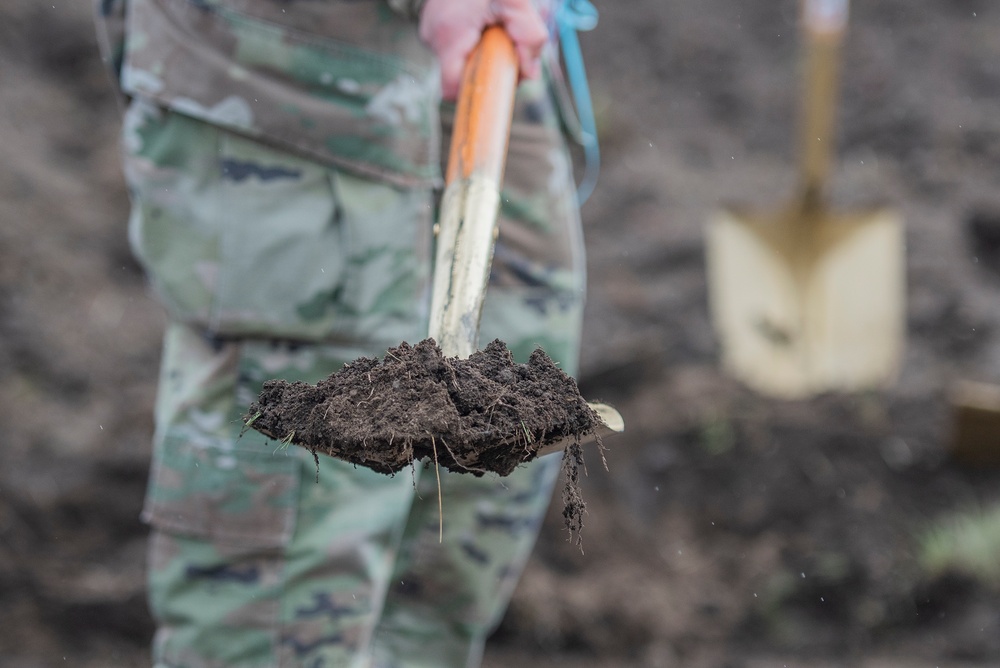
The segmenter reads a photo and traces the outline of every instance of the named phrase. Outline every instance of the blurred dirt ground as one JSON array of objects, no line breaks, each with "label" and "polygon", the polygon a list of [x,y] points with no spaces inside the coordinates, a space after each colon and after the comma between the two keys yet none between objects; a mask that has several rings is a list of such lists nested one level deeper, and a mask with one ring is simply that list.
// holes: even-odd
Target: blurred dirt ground
[{"label": "blurred dirt ground", "polygon": [[[591,283],[581,384],[585,397],[609,400],[624,413],[629,432],[609,442],[609,473],[592,464],[584,489],[589,506],[583,554],[568,543],[555,507],[509,612],[490,645],[486,666],[762,668],[775,666],[889,668],[1000,666],[1000,595],[995,585],[960,572],[929,573],[920,567],[920,538],[932,521],[1000,504],[1000,473],[959,467],[946,456],[950,422],[944,393],[955,378],[1000,382],[1000,7],[988,0],[867,0],[855,2],[847,47],[834,200],[842,207],[884,200],[901,208],[907,224],[909,308],[907,357],[898,382],[888,391],[781,403],[756,395],[719,373],[706,309],[702,223],[719,202],[738,201],[764,206],[785,200],[793,187],[797,38],[795,1],[637,0],[624,6],[602,1],[599,31],[583,36],[601,128],[605,163],[599,190],[585,207]],[[118,161],[116,101],[96,53],[87,1],[5,0],[0,12],[0,404],[0,665],[147,666],[151,627],[143,595],[145,529],[138,520],[148,464],[153,395],[163,318],[127,248],[127,204]]]}]

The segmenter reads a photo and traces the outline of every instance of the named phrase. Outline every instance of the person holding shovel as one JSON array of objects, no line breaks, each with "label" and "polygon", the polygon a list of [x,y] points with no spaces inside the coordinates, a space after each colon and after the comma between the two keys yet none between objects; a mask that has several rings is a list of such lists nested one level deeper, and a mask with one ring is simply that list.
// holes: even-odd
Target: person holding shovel
[{"label": "person holding shovel", "polygon": [[253,431],[241,434],[243,413],[268,378],[316,382],[358,356],[378,356],[401,341],[417,342],[426,335],[435,202],[440,183],[441,138],[449,136],[448,114],[466,56],[486,25],[501,23],[515,42],[522,73],[503,189],[500,231],[482,322],[482,340],[503,339],[520,362],[539,345],[571,376],[577,367],[584,285],[581,229],[571,166],[550,84],[540,65],[550,50],[547,6],[523,0],[97,0],[102,47],[126,101],[123,135],[125,171],[132,202],[129,230],[131,245],[168,313],[156,407],[153,462],[143,518],[151,525],[148,598],[157,626],[153,652],[156,666],[296,666],[459,667],[479,665],[485,640],[502,615],[536,538],[559,467],[559,456],[543,457],[504,478],[441,474],[445,534],[439,544],[435,475],[382,475],[325,457],[317,470],[305,449],[281,447]]}]

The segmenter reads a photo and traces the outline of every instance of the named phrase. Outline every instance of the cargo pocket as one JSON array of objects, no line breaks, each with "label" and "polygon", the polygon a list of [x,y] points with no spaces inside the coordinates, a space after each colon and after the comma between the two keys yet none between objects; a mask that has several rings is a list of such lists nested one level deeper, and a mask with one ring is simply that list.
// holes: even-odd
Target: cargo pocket
[{"label": "cargo pocket", "polygon": [[143,517],[156,529],[183,536],[205,539],[219,547],[278,548],[286,546],[293,536],[302,466],[296,456],[264,449],[260,452],[196,447],[174,442],[168,439],[155,459]]},{"label": "cargo pocket", "polygon": [[384,342],[392,346],[425,329],[426,273],[433,192],[440,179],[439,79],[434,55],[420,42],[415,25],[395,15],[383,1],[329,0],[291,4],[269,0],[128,0],[122,90],[132,98],[124,123],[125,166],[133,203],[129,229],[132,248],[173,320],[203,328],[220,337],[246,337],[341,343]]},{"label": "cargo pocket", "polygon": [[221,342],[204,336],[198,329],[172,323],[166,332],[156,410],[157,434],[143,518],[159,530],[220,544],[273,549],[287,544],[293,536],[300,484],[302,461],[294,451],[277,451],[267,438],[251,430],[241,436],[246,408],[259,391],[267,375],[253,372],[260,364],[252,346],[239,342]]},{"label": "cargo pocket", "polygon": [[162,110],[141,101],[134,101],[127,112],[125,128],[125,166],[133,203],[129,227],[131,248],[146,270],[158,294],[175,320],[195,324],[224,336],[254,335],[296,338],[321,338],[329,329],[329,313],[299,313],[297,307],[319,295],[337,295],[345,262],[345,245],[329,171],[321,165],[272,150],[208,124]]},{"label": "cargo pocket", "polygon": [[153,526],[149,544],[148,577],[149,606],[158,628],[152,648],[156,665],[204,668],[221,665],[266,666],[276,665],[282,586],[287,553],[295,529],[299,483],[299,462],[294,456],[196,447],[168,440],[157,456],[143,517]]},{"label": "cargo pocket", "polygon": [[385,341],[393,345],[424,329],[426,280],[429,273],[432,192],[428,189],[402,189],[278,151],[220,128],[136,98],[126,113],[124,136],[126,176],[133,201],[129,229],[131,247],[173,320],[193,325],[223,337],[250,337],[317,342],[358,342]]}]

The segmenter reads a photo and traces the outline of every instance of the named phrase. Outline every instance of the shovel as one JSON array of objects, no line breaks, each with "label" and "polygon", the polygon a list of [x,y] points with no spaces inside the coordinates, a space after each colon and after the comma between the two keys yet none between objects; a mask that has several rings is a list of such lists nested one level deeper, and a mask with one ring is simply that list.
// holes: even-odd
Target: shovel
[{"label": "shovel", "polygon": [[[543,353],[531,358],[560,378],[555,385],[545,384],[545,397],[552,397],[553,406],[533,395],[545,415],[530,417],[521,412],[507,428],[498,427],[501,411],[473,411],[467,414],[477,426],[464,432],[457,404],[450,405],[452,391],[476,390],[474,375],[459,383],[457,367],[477,351],[481,315],[497,235],[500,192],[519,71],[513,43],[501,27],[488,27],[466,65],[458,103],[438,226],[428,338],[435,340],[389,350],[383,364],[374,359],[356,360],[315,386],[278,380],[266,381],[257,402],[250,405],[245,424],[272,439],[307,447],[316,458],[320,452],[384,473],[393,473],[430,454],[449,469],[479,474],[491,471],[504,475],[529,459],[624,430],[622,418],[613,407],[583,401],[574,384]],[[400,356],[419,361],[415,376],[404,370],[406,381],[425,382],[419,390],[402,389],[401,377],[393,375],[405,361]],[[454,374],[439,383],[432,379],[447,366]],[[506,353],[505,363],[514,364],[501,341],[483,351],[486,358],[498,344]],[[430,372],[422,360],[434,354],[438,357]],[[476,401],[467,395],[461,400],[465,405]],[[522,377],[509,369],[511,381]]]},{"label": "shovel", "polygon": [[722,349],[723,367],[759,392],[782,398],[800,398],[826,391],[855,391],[886,385],[895,377],[903,347],[905,274],[902,219],[896,212],[885,208],[849,213],[831,213],[825,200],[825,186],[831,159],[839,54],[847,21],[847,0],[804,0],[802,21],[806,49],[804,117],[802,128],[801,184],[794,200],[774,213],[757,213],[731,208],[716,212],[707,226],[707,258],[710,312]]},{"label": "shovel", "polygon": [[[437,232],[437,246],[432,284],[429,337],[436,340],[444,356],[468,358],[477,348],[481,315],[496,241],[500,193],[518,79],[518,62],[513,43],[502,27],[488,27],[465,67],[456,113]],[[591,439],[623,431],[625,423],[617,410],[605,404],[587,402],[602,420]],[[538,456],[561,450],[569,444],[568,440],[554,440],[542,445]]]}]

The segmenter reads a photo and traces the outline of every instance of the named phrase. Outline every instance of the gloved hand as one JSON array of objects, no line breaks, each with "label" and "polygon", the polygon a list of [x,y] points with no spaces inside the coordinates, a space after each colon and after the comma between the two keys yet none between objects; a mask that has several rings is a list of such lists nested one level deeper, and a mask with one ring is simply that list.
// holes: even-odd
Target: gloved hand
[{"label": "gloved hand", "polygon": [[455,99],[467,57],[478,42],[484,28],[499,23],[505,27],[513,42],[517,52],[521,77],[531,79],[540,76],[540,55],[548,37],[546,26],[531,0],[426,0],[421,12],[419,27],[420,36],[438,56],[441,68],[442,92],[445,99]]}]

